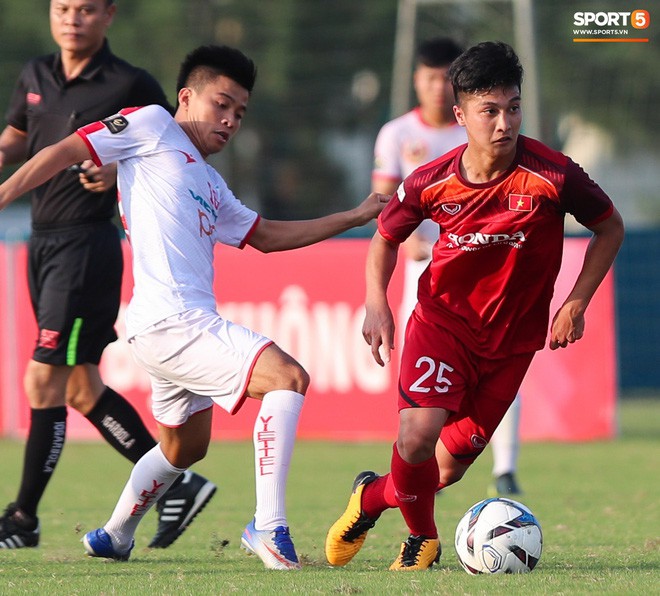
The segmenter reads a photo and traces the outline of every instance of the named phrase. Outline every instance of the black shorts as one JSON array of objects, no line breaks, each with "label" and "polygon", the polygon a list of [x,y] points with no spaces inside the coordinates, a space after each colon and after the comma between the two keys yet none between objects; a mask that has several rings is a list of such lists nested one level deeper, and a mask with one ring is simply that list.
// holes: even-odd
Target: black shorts
[{"label": "black shorts", "polygon": [[32,304],[38,326],[38,335],[32,359],[46,364],[71,366],[85,363],[98,364],[105,346],[117,339],[114,326],[119,310],[123,262],[118,229],[111,221],[69,227],[55,231],[33,231],[29,244],[28,280]]}]

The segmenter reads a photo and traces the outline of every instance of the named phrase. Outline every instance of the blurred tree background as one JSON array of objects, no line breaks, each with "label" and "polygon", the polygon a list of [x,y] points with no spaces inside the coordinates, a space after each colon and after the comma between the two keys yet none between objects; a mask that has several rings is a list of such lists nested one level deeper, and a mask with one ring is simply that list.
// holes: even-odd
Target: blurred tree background
[{"label": "blurred tree background", "polygon": [[[258,63],[259,75],[243,131],[217,163],[233,189],[247,203],[271,217],[310,217],[356,204],[369,190],[372,144],[380,126],[391,117],[390,102],[398,0],[280,0],[268,2],[253,0],[165,0],[137,2],[119,0],[117,17],[110,31],[111,48],[124,58],[151,71],[161,82],[173,102],[177,67],[187,51],[202,43],[225,43],[240,47]],[[573,1],[538,0],[534,4],[536,20],[533,37],[537,50],[542,140],[559,149],[576,148],[576,157],[622,204],[626,219],[643,225],[660,222],[660,209],[655,194],[659,112],[653,107],[660,88],[659,52],[656,44],[573,44]],[[417,13],[416,40],[436,35],[452,35],[466,45],[487,39],[502,39],[515,45],[512,2],[492,1],[437,2],[420,0]],[[0,100],[5,107],[18,72],[28,58],[55,50],[48,28],[48,3],[43,0],[0,0],[0,32],[2,43],[0,78]],[[585,0],[579,10],[628,10],[626,2]],[[654,36],[654,22],[644,33]]]}]

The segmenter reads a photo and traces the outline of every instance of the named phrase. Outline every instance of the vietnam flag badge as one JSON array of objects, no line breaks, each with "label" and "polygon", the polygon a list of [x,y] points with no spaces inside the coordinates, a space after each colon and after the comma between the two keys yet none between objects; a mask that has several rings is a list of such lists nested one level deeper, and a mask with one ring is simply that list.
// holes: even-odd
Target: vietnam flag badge
[{"label": "vietnam flag badge", "polygon": [[533,205],[533,198],[531,195],[511,194],[509,196],[509,210],[516,211],[520,211],[527,212],[532,211]]}]

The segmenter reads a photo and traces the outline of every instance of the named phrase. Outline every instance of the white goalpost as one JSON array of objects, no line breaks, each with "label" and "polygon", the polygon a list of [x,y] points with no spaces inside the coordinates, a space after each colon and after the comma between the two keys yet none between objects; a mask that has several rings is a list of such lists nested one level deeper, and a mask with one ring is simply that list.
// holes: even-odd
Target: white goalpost
[{"label": "white goalpost", "polygon": [[[483,4],[485,0],[399,0],[398,8],[391,93],[391,118],[405,113],[410,107],[410,83],[416,44],[418,10],[420,6],[441,5],[450,5]],[[540,118],[538,74],[534,29],[533,0],[490,0],[490,2],[498,2],[509,4],[513,11],[513,25],[516,49],[525,70],[525,92],[523,98],[525,110],[525,131],[528,136],[539,138],[541,133]]]}]

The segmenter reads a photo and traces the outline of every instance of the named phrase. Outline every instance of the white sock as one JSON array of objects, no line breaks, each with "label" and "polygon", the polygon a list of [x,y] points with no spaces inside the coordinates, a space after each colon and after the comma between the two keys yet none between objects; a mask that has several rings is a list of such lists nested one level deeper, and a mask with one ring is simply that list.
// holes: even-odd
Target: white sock
[{"label": "white sock", "polygon": [[137,526],[146,513],[169,488],[180,474],[186,470],[172,466],[166,458],[158,444],[139,459],[135,465],[111,516],[110,520],[103,527],[112,539],[113,545],[120,553],[130,548]]},{"label": "white sock", "polygon": [[500,423],[492,437],[490,443],[492,447],[493,457],[493,476],[499,476],[506,473],[515,473],[517,469],[517,463],[520,445],[519,438],[520,398],[520,394],[518,394]]},{"label": "white sock", "polygon": [[255,527],[259,530],[272,530],[279,526],[287,526],[285,496],[289,467],[293,451],[298,421],[305,395],[289,390],[275,390],[265,394],[255,422],[253,437],[255,456],[256,500]]}]

